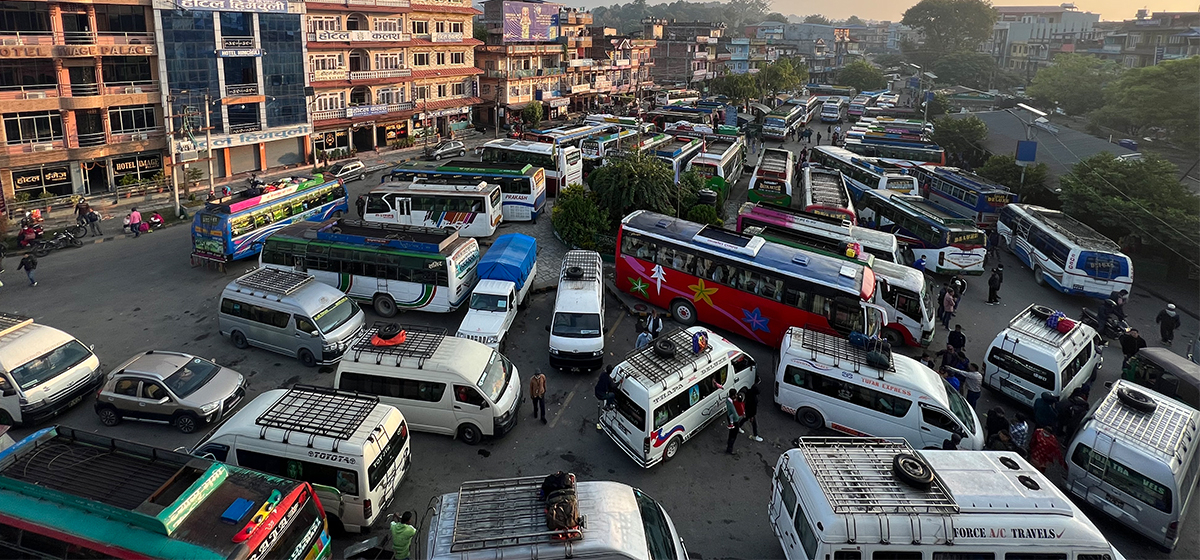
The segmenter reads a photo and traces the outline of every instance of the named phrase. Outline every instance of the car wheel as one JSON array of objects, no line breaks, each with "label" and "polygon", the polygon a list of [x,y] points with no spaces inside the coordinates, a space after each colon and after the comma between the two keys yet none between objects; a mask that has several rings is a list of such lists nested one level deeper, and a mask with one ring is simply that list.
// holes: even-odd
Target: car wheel
[{"label": "car wheel", "polygon": [[681,299],[676,299],[671,304],[670,311],[673,318],[678,322],[687,327],[695,325],[697,321],[695,307],[688,301]]},{"label": "car wheel", "polygon": [[466,151],[465,150],[460,150],[459,155],[459,157],[464,157],[466,153]]},{"label": "car wheel", "polygon": [[817,410],[809,407],[802,407],[796,411],[796,418],[798,422],[807,428],[812,429],[818,429],[825,425],[823,417]]},{"label": "car wheel", "polygon": [[458,431],[458,438],[468,445],[478,445],[482,439],[482,434],[478,428],[472,424],[463,424]]},{"label": "car wheel", "polygon": [[236,348],[241,349],[245,349],[249,347],[248,341],[243,333],[235,330],[231,332],[230,339],[232,343]]},{"label": "car wheel", "polygon": [[316,367],[317,365],[317,361],[313,353],[306,348],[302,348],[298,353],[298,358],[302,365],[309,368]]},{"label": "car wheel", "polygon": [[682,441],[680,437],[676,436],[669,441],[664,451],[664,462],[672,460],[677,454],[682,444]]},{"label": "car wheel", "polygon": [[373,299],[372,304],[377,314],[378,314],[382,317],[389,318],[395,316],[397,312],[397,307],[393,298],[387,294],[378,294]]},{"label": "car wheel", "polygon": [[0,425],[10,426],[14,425],[14,421],[10,413],[5,410],[0,409]]},{"label": "car wheel", "polygon": [[188,434],[195,432],[199,425],[199,421],[195,414],[188,412],[187,413],[183,413],[176,417],[175,422],[175,426],[181,433]]},{"label": "car wheel", "polygon": [[115,410],[113,406],[104,406],[97,411],[100,422],[105,426],[110,427],[114,426],[120,423],[122,419],[120,413]]}]

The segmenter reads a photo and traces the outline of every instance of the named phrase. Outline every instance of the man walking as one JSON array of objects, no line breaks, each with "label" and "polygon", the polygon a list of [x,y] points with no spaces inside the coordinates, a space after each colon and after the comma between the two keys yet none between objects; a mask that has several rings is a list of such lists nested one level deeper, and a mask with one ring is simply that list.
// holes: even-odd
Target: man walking
[{"label": "man walking", "polygon": [[1003,269],[1002,265],[998,265],[994,267],[988,281],[989,294],[986,303],[989,305],[997,305],[1001,302],[998,294],[1003,281]]},{"label": "man walking", "polygon": [[136,238],[140,236],[140,228],[142,220],[140,213],[135,206],[129,214],[129,222],[130,228]]},{"label": "man walking", "polygon": [[615,391],[620,387],[621,381],[619,380],[614,384],[611,379],[613,368],[611,364],[606,366],[605,371],[601,373],[594,390],[595,395],[598,401],[597,408],[597,420],[596,429],[599,431],[603,429],[600,419],[603,411],[612,407],[615,402]]},{"label": "man walking", "polygon": [[962,372],[963,383],[966,390],[966,399],[972,408],[976,408],[979,399],[981,395],[983,378],[978,365],[972,362],[968,367],[967,371]]},{"label": "man walking", "polygon": [[738,415],[735,400],[737,397],[737,393],[736,389],[729,389],[728,396],[725,403],[728,423],[728,435],[726,453],[731,455],[734,454],[733,449],[734,444],[740,431],[739,425],[742,418]]},{"label": "man walking", "polygon": [[540,369],[536,369],[534,374],[530,379],[529,391],[534,411],[534,419],[538,418],[540,409],[541,421],[543,424],[547,424],[544,396],[546,392],[546,378]]},{"label": "man walking", "polygon": [[957,301],[953,288],[949,288],[942,300],[942,317],[941,317],[944,328],[948,330],[950,329],[950,322],[953,317],[957,307]]},{"label": "man walking", "polygon": [[395,521],[395,514],[391,515],[390,531],[392,539],[392,543],[395,560],[410,560],[411,556],[411,543],[417,532],[416,528],[412,524],[413,513],[410,511],[406,511],[401,515],[399,523]]},{"label": "man walking", "polygon": [[662,318],[656,309],[652,309],[646,323],[646,329],[650,334],[653,339],[657,339],[661,334],[664,328],[664,324]]},{"label": "man walking", "polygon": [[19,263],[18,270],[25,270],[27,276],[30,282],[30,287],[39,285],[35,278],[35,270],[37,267],[37,258],[30,252],[25,254],[25,255]]},{"label": "man walking", "polygon": [[1123,355],[1123,360],[1121,369],[1124,370],[1128,362],[1141,348],[1145,348],[1147,345],[1144,339],[1140,337],[1138,329],[1131,329],[1129,332],[1120,336],[1119,340]]},{"label": "man walking", "polygon": [[820,145],[822,136],[820,132],[819,131],[816,135],[816,144],[819,145]]},{"label": "man walking", "polygon": [[759,380],[756,376],[752,384],[747,390],[744,399],[744,406],[745,416],[741,421],[741,425],[750,424],[752,428],[752,434],[750,438],[762,443],[763,439],[759,435],[756,418],[757,409],[759,401],[760,390],[758,386]]},{"label": "man walking", "polygon": [[1175,305],[1169,302],[1165,309],[1159,312],[1155,320],[1159,325],[1161,341],[1165,346],[1169,346],[1173,343],[1174,330],[1180,327],[1181,321]]},{"label": "man walking", "polygon": [[102,217],[98,211],[94,209],[90,209],[89,213],[84,217],[91,232],[92,236],[101,236],[103,235],[99,224],[102,219]]}]

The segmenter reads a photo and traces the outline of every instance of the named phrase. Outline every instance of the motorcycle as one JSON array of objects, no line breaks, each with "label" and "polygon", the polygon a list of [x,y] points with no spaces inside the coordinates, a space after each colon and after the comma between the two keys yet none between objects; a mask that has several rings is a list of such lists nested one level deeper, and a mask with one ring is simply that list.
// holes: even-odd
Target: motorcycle
[{"label": "motorcycle", "polygon": [[46,256],[53,250],[71,247],[82,247],[83,243],[80,239],[73,236],[65,232],[60,231],[55,233],[52,239],[38,241],[33,248],[34,255],[39,258]]},{"label": "motorcycle", "polygon": [[955,275],[949,282],[950,287],[954,289],[956,294],[960,296],[964,295],[968,287],[967,282],[961,275]]},{"label": "motorcycle", "polygon": [[19,243],[21,247],[28,247],[34,245],[35,241],[44,237],[44,229],[42,223],[43,220],[39,217],[34,216],[31,212],[26,212],[19,223]]},{"label": "motorcycle", "polygon": [[1099,320],[1097,312],[1087,307],[1081,309],[1081,313],[1080,322],[1093,328],[1104,337],[1110,339],[1116,339],[1131,330],[1126,320],[1118,318],[1116,314],[1111,313],[1107,316],[1106,323],[1102,329],[1099,325]]}]

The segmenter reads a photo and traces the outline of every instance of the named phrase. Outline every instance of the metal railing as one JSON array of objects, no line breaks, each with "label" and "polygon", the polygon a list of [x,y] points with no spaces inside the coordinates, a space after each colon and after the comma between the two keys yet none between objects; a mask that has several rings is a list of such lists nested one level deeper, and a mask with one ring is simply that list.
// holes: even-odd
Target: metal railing
[{"label": "metal railing", "polygon": [[412,69],[393,69],[389,70],[357,71],[349,72],[349,80],[355,80],[382,79],[387,78],[408,77],[412,75]]},{"label": "metal railing", "polygon": [[[55,33],[48,30],[43,32],[26,32],[0,31],[0,46],[33,46],[82,45],[142,45],[153,46],[155,42],[153,33],[149,31],[143,32],[104,32],[76,31]],[[77,56],[88,56],[82,53]]]},{"label": "metal railing", "polygon": [[53,150],[65,148],[63,135],[53,137],[39,139],[35,141],[9,142],[5,142],[5,152],[9,154],[17,154],[55,151]]},{"label": "metal railing", "polygon": [[346,108],[339,108],[337,109],[320,110],[312,112],[312,117],[314,121],[337,119],[346,118]]},{"label": "metal railing", "polygon": [[154,93],[160,91],[160,82],[153,80],[144,80],[140,81],[112,82],[105,81],[100,84],[104,90],[105,94],[131,94]]},{"label": "metal railing", "polygon": [[93,147],[107,144],[107,136],[105,132],[101,131],[96,133],[85,133],[73,135],[74,144],[80,147]]},{"label": "metal railing", "polygon": [[84,84],[75,84],[73,83],[66,86],[70,96],[73,97],[96,96],[100,94],[100,85],[96,83]]},{"label": "metal railing", "polygon": [[331,2],[323,0],[318,0],[322,3],[342,4],[348,6],[373,6],[396,7],[410,7],[410,0],[346,0],[343,2]]},{"label": "metal railing", "polygon": [[506,78],[511,79],[561,75],[565,73],[562,68],[541,68],[541,69],[499,70],[485,70],[486,77],[495,78]]},{"label": "metal railing", "polygon": [[59,86],[56,84],[40,84],[20,86],[6,86],[0,87],[0,100],[22,100],[52,98],[59,97]]}]

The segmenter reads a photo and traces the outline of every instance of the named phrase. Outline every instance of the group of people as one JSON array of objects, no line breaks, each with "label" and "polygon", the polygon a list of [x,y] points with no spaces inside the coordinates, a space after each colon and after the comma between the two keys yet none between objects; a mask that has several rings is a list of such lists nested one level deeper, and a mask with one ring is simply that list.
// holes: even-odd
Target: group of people
[{"label": "group of people", "polygon": [[[965,351],[967,339],[961,325],[955,325],[954,330],[949,332],[945,349],[938,351],[934,357],[925,352],[919,360],[922,364],[939,373],[952,387],[960,392],[972,407],[976,407],[982,392],[982,384],[983,378],[978,364],[971,362]],[[935,364],[935,357],[940,359],[940,364]]]}]

